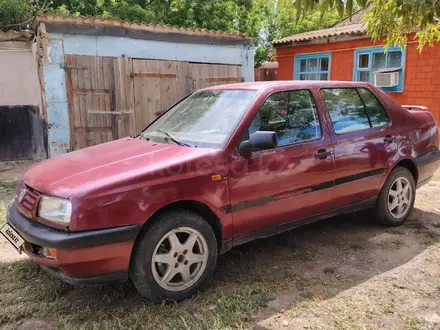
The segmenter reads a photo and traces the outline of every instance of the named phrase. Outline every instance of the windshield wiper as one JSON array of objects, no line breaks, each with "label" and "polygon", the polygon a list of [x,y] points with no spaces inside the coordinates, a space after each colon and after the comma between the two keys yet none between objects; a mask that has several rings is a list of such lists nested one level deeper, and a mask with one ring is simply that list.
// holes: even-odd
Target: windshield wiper
[{"label": "windshield wiper", "polygon": [[151,139],[145,135],[144,134],[143,132],[142,132],[138,134],[137,138],[141,137],[143,139],[147,141],[150,141]]},{"label": "windshield wiper", "polygon": [[192,147],[196,147],[192,145],[191,145],[179,140],[174,137],[168,132],[161,129],[158,129],[156,130],[164,134],[168,137],[170,138],[170,140],[177,144],[181,146]]}]

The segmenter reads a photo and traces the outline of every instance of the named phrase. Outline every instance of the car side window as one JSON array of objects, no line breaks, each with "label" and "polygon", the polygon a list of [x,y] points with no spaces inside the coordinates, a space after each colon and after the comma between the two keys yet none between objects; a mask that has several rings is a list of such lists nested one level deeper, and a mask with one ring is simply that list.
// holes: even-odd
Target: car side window
[{"label": "car side window", "polygon": [[294,91],[274,93],[268,97],[254,118],[248,129],[247,136],[242,139],[247,140],[249,136],[257,131],[272,131],[276,132],[278,139],[278,146],[282,146],[304,141],[316,139],[321,137],[321,128],[314,100],[309,90],[296,90]]},{"label": "car side window", "polygon": [[362,101],[358,93],[355,88],[327,88],[321,90],[322,95],[328,109],[335,133],[344,133],[356,131],[368,128],[370,128],[369,119]]},{"label": "car side window", "polygon": [[385,109],[384,108],[372,92],[365,88],[358,88],[359,94],[362,100],[365,105],[366,109],[371,121],[372,126],[375,127],[385,126],[389,124],[389,119]]}]

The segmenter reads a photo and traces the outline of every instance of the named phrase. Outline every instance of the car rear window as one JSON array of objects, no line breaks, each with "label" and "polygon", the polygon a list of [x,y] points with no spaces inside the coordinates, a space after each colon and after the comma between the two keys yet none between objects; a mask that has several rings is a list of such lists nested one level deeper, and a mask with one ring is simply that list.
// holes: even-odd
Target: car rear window
[{"label": "car rear window", "polygon": [[370,128],[369,120],[365,108],[359,95],[355,88],[333,88],[329,89],[322,89],[321,92],[329,112],[335,133],[345,133]]},{"label": "car rear window", "polygon": [[373,127],[378,127],[387,125],[389,121],[388,115],[383,107],[376,97],[367,88],[326,88],[321,90],[322,95],[327,106],[335,133],[341,134],[365,129]]}]

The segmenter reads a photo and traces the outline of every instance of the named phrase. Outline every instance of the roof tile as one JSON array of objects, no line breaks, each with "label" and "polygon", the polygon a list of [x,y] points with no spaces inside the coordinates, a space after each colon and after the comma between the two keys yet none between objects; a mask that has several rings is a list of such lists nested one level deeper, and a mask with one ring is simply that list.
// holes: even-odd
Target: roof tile
[{"label": "roof tile", "polygon": [[274,46],[279,45],[288,44],[297,42],[301,42],[324,38],[347,35],[366,35],[366,26],[361,22],[365,14],[367,9],[362,9],[352,14],[352,18],[346,18],[342,20],[333,27],[332,28],[316,30],[298,34],[279,39],[273,42]]},{"label": "roof tile", "polygon": [[346,35],[364,35],[366,32],[366,27],[361,24],[353,24],[351,25],[318,30],[302,33],[280,39],[273,42],[274,45],[279,45],[288,44],[296,42],[310,41],[311,40],[332,37]]},{"label": "roof tile", "polygon": [[1,31],[0,32],[0,42],[7,41],[28,41],[32,39],[34,34],[33,35],[33,31],[14,31],[10,30],[5,32]]},{"label": "roof tile", "polygon": [[124,20],[116,18],[102,17],[67,16],[66,15],[47,13],[38,13],[33,24],[40,22],[55,23],[67,23],[80,25],[84,24],[88,24],[112,26],[122,26],[122,27],[156,32],[171,33],[175,33],[198,36],[211,36],[219,38],[225,37],[226,38],[249,39],[247,35],[243,33],[239,33],[219,31],[196,28],[188,28],[163,24],[157,24],[143,23],[135,21]]}]

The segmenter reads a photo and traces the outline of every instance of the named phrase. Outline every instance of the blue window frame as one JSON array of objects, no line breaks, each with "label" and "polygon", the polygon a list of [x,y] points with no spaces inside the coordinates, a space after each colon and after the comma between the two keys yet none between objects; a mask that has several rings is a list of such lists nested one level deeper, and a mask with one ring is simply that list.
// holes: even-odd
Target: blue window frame
[{"label": "blue window frame", "polygon": [[330,80],[331,58],[331,53],[318,53],[314,54],[299,55],[295,56],[294,67],[294,80]]},{"label": "blue window frame", "polygon": [[390,68],[399,68],[399,84],[394,87],[386,87],[380,88],[386,92],[403,92],[404,86],[405,63],[406,53],[406,49],[402,49],[399,47],[389,47],[386,53],[384,47],[381,46],[377,47],[356,49],[354,55],[354,70],[353,81],[362,81],[374,83],[374,72],[379,69]]}]

